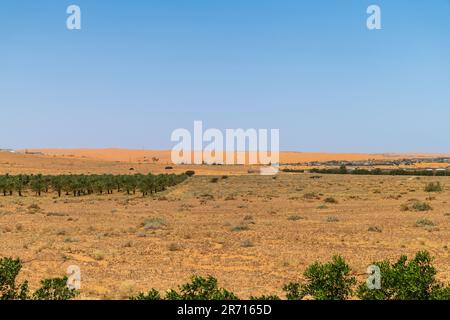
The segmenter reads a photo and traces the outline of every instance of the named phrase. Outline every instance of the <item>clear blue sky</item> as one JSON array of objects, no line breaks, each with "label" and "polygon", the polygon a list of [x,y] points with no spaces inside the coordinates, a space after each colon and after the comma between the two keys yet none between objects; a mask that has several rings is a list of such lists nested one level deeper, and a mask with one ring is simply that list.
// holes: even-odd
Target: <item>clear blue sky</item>
[{"label": "clear blue sky", "polygon": [[[52,147],[117,147],[167,149],[174,147],[169,135],[176,128],[192,128],[194,120],[202,120],[207,128],[280,128],[281,150],[351,152],[450,152],[450,0],[371,0],[310,0],[151,0],[147,1],[39,0],[2,0],[0,4],[0,147],[23,148]],[[366,10],[369,4],[379,4],[382,10],[382,31],[369,31],[366,27]],[[66,30],[66,7],[71,4],[80,5],[82,12],[82,31]]]}]

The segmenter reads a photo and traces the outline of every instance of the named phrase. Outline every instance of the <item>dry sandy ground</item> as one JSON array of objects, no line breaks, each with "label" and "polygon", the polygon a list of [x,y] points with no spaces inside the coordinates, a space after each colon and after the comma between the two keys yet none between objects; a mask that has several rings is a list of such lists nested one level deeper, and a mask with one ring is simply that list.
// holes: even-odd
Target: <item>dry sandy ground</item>
[{"label": "dry sandy ground", "polygon": [[[154,287],[163,291],[185,282],[194,274],[216,276],[221,284],[244,298],[252,294],[282,294],[281,289],[284,283],[299,279],[307,266],[315,261],[327,261],[335,254],[342,254],[357,273],[363,273],[372,261],[386,258],[394,259],[403,254],[412,255],[419,250],[429,250],[435,257],[440,279],[450,282],[449,234],[450,230],[450,177],[404,177],[324,175],[319,179],[312,179],[310,174],[282,174],[275,178],[256,175],[232,175],[215,183],[211,182],[211,176],[195,176],[184,183],[154,197],[128,196],[121,193],[80,197],[65,196],[58,198],[51,194],[40,197],[29,194],[24,197],[0,197],[0,256],[21,257],[24,261],[23,278],[31,279],[31,287],[36,287],[40,278],[63,275],[68,265],[80,265],[82,273],[82,298],[93,299],[125,298],[134,293]],[[20,170],[49,173],[99,171],[117,173],[128,170],[128,164],[78,159],[57,159],[45,157],[11,155],[0,159],[0,170],[18,173]],[[426,200],[434,209],[427,212],[402,211],[400,206],[410,199]],[[441,181],[445,187],[443,192],[430,195],[422,190],[429,181]],[[426,218],[435,223],[434,227],[416,226],[416,220]],[[154,229],[142,226],[148,219],[157,219],[162,223]],[[235,169],[221,166],[213,169],[231,173]],[[369,232],[370,226],[378,226],[383,232]],[[333,197],[338,203],[324,203],[327,197]],[[221,177],[224,173],[218,171],[216,176]]]},{"label": "dry sandy ground", "polygon": [[[54,155],[29,155],[0,152],[0,174],[35,174],[39,173],[44,174],[129,174],[140,173],[145,174],[150,173],[181,173],[190,170],[194,170],[199,174],[247,174],[248,170],[251,166],[242,166],[238,165],[232,166],[216,166],[174,165],[164,164],[161,160],[157,163],[147,162],[135,162],[104,160],[91,158],[73,157],[62,157]],[[169,165],[172,169],[166,169]]]},{"label": "dry sandy ground", "polygon": [[[110,161],[133,162],[147,162],[151,163],[153,157],[158,158],[160,163],[167,164],[171,163],[170,158],[170,151],[164,150],[145,150],[125,149],[114,148],[110,149],[41,149],[27,150],[30,152],[41,152],[47,155],[70,158],[80,158]],[[430,157],[449,156],[444,154],[422,154],[418,153],[398,154],[376,154],[354,153],[321,153],[299,152],[280,152],[280,163],[297,163],[315,161],[345,160],[352,161],[372,159],[375,160],[389,160],[407,158],[421,158]]]}]

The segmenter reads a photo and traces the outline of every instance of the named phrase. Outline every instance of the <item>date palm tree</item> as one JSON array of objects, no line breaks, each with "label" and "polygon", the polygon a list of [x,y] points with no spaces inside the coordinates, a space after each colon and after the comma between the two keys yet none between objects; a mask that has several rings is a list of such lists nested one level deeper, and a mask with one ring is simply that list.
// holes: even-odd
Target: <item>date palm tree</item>
[{"label": "date palm tree", "polygon": [[105,193],[112,194],[114,189],[121,191],[126,191],[127,195],[135,194],[137,189],[142,192],[143,196],[163,191],[170,187],[182,182],[188,177],[184,174],[179,175],[173,174],[163,174],[155,175],[151,174],[145,175],[140,174],[130,175],[66,175],[52,176],[39,174],[37,175],[23,175],[11,176],[7,174],[5,175],[0,175],[0,191],[5,196],[12,195],[15,190],[21,197],[26,190],[30,190],[41,196],[42,192],[47,193],[51,191],[56,192],[60,198],[63,192],[67,195],[72,194],[75,196],[89,195],[95,192],[101,194]]}]

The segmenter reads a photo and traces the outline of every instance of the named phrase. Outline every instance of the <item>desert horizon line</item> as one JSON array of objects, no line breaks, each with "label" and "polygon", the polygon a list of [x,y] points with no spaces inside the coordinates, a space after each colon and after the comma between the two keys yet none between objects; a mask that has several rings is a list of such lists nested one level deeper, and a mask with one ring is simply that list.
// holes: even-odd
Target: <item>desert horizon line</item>
[{"label": "desert horizon line", "polygon": [[[118,151],[123,150],[138,151],[161,152],[171,152],[173,149],[165,148],[146,148],[124,147],[50,147],[44,147],[42,148],[0,148],[0,150],[8,150],[20,152],[32,151],[53,151],[76,150],[82,151],[83,150],[95,151],[108,150],[116,150]],[[337,154],[352,154],[395,155],[450,155],[450,151],[446,152],[442,151],[437,152],[421,151],[388,151],[384,152],[370,151],[367,152],[363,151],[331,151],[323,150],[319,151],[313,150],[290,150],[287,149],[278,151],[281,153],[292,153]],[[227,153],[236,152],[260,152],[257,150],[236,150],[232,151],[220,150],[216,152],[223,152]],[[204,152],[204,150],[185,150],[189,152]],[[270,149],[266,151],[270,153]]]}]

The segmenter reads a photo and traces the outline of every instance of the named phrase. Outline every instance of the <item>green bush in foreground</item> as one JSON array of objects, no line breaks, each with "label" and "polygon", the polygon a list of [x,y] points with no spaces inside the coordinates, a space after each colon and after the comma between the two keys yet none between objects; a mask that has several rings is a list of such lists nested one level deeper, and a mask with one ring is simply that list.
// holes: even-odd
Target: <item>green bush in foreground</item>
[{"label": "green bush in foreground", "polygon": [[[336,256],[328,263],[314,263],[307,268],[303,275],[305,280],[301,282],[293,282],[286,284],[283,288],[289,300],[311,299],[322,300],[343,300],[355,298],[363,300],[450,300],[450,286],[439,282],[436,278],[437,271],[432,264],[433,259],[427,251],[421,251],[416,254],[414,258],[410,260],[405,256],[401,256],[397,261],[392,263],[386,260],[372,263],[380,268],[381,280],[381,289],[369,289],[365,280],[357,285],[357,281],[348,265],[342,257]],[[0,262],[0,300],[67,300],[72,299],[78,295],[77,291],[68,289],[66,284],[67,278],[46,279],[41,281],[41,287],[33,293],[30,291],[26,280],[21,283],[16,282],[22,266],[20,259],[2,258]],[[164,297],[155,289],[130,297],[131,300],[235,300],[239,299],[234,293],[218,286],[217,278],[211,277],[192,276],[191,282],[182,285],[175,289],[168,290]],[[277,295],[263,295],[261,296],[251,296],[249,300],[280,300]]]},{"label": "green bush in foreground", "polygon": [[334,256],[331,262],[325,264],[321,264],[317,262],[308,267],[304,274],[306,281],[305,283],[290,283],[284,286],[283,290],[286,292],[286,297],[290,300],[302,299],[307,296],[309,296],[317,300],[344,300],[350,297],[353,293],[352,288],[356,283],[356,279],[350,275],[351,270],[343,258],[339,256]]},{"label": "green bush in foreground", "polygon": [[[225,289],[218,287],[217,279],[211,276],[205,278],[198,276],[192,276],[191,283],[187,283],[179,286],[179,291],[172,289],[166,293],[165,300],[238,300],[238,297]],[[160,300],[162,299],[158,291],[152,288],[147,294],[141,293],[129,298],[132,300]]]},{"label": "green bush in foreground", "polygon": [[0,261],[0,300],[68,300],[74,298],[78,293],[77,291],[68,289],[66,284],[67,278],[62,278],[46,279],[41,281],[41,287],[33,293],[30,293],[27,280],[19,284],[16,279],[19,274],[22,267],[22,263],[19,259],[3,258]]},{"label": "green bush in foreground", "polygon": [[[392,263],[387,260],[373,263],[380,268],[381,276],[381,289],[369,289],[366,283],[366,279],[358,284],[350,268],[342,257],[336,255],[330,262],[322,264],[317,262],[309,266],[303,274],[305,281],[288,283],[283,288],[288,300],[314,299],[319,300],[344,300],[357,298],[363,300],[450,300],[450,286],[437,281],[436,276],[437,271],[432,264],[432,258],[428,252],[422,251],[409,261],[406,256],[401,256],[396,262]],[[179,291],[169,290],[164,299],[154,288],[146,294],[142,293],[130,298],[136,300],[231,300],[238,299],[234,293],[218,287],[216,279],[210,276],[206,278],[194,276],[191,283],[180,286]],[[261,296],[251,296],[249,300],[281,300],[277,295],[263,295]]]},{"label": "green bush in foreground", "polygon": [[0,260],[0,300],[20,300],[27,299],[28,295],[28,284],[26,281],[20,284],[16,283],[16,279],[22,267],[21,263],[19,259],[14,260],[9,258],[5,258]]},{"label": "green bush in foreground", "polygon": [[67,277],[62,277],[64,278],[60,278],[46,279],[41,281],[41,286],[32,296],[33,299],[38,300],[69,300],[75,298],[77,294],[76,290],[72,290],[67,287]]},{"label": "green bush in foreground", "polygon": [[282,300],[276,295],[264,295],[260,296],[251,296],[249,300],[260,300],[264,301],[275,300]]},{"label": "green bush in foreground", "polygon": [[191,283],[184,284],[179,287],[179,292],[173,289],[168,292],[165,299],[172,300],[238,300],[237,296],[223,288],[219,288],[217,283],[217,279],[211,276],[205,278],[197,276],[194,276]]},{"label": "green bush in foreground", "polygon": [[130,297],[130,300],[162,300],[160,293],[155,289],[151,289],[148,293],[140,293],[135,296]]},{"label": "green bush in foreground", "polygon": [[357,297],[364,300],[419,300],[450,299],[450,287],[446,287],[436,280],[436,270],[432,264],[432,258],[429,253],[425,251],[420,251],[409,263],[406,256],[401,256],[398,261],[392,264],[388,261],[375,262],[374,264],[380,268],[381,274],[381,288],[377,290],[370,290],[364,283],[359,286],[357,290]]}]

